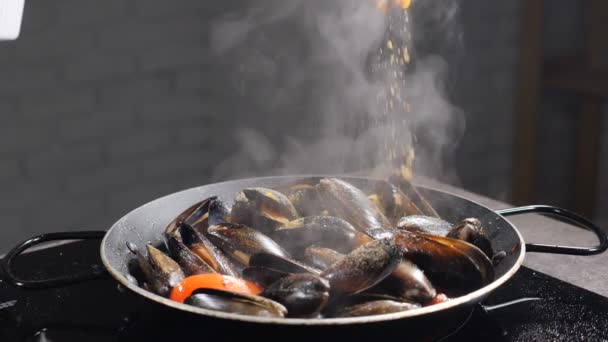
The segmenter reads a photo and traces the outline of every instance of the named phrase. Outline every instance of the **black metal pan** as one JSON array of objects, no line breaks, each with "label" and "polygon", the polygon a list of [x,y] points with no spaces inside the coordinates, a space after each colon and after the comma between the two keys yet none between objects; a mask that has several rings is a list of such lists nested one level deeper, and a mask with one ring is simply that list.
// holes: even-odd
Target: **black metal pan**
[{"label": "black metal pan", "polygon": [[[287,334],[341,336],[345,333],[362,338],[384,334],[405,336],[411,338],[445,335],[448,331],[456,329],[467,319],[473,308],[494,290],[511,278],[522,264],[526,252],[589,255],[601,253],[608,248],[608,238],[597,226],[583,217],[563,209],[549,206],[531,206],[494,211],[467,199],[431,188],[419,187],[420,190],[435,207],[441,216],[448,221],[457,222],[466,217],[477,217],[484,223],[495,250],[505,252],[506,256],[495,268],[496,277],[493,282],[473,292],[446,302],[409,311],[382,315],[350,318],[310,319],[257,317],[203,309],[175,302],[140,288],[128,280],[128,265],[133,257],[125,245],[127,241],[140,245],[147,243],[160,244],[163,231],[167,224],[186,208],[206,197],[217,196],[230,203],[238,191],[247,187],[273,187],[311,176],[287,176],[244,179],[211,184],[178,192],[152,201],[130,212],[114,224],[108,231],[49,233],[26,240],[7,254],[2,265],[6,279],[17,286],[32,288],[59,286],[95,278],[107,272],[126,288],[139,295],[170,309],[164,314],[181,314],[196,319],[199,325],[206,321],[215,329],[222,329],[226,335],[245,331],[276,336]],[[54,279],[31,281],[19,279],[11,268],[11,261],[25,250],[44,241],[72,239],[86,239],[103,238],[100,251],[105,270],[97,269],[85,274],[76,274]],[[524,213],[538,213],[550,215],[593,231],[600,240],[596,247],[578,247],[532,244],[526,244],[518,230],[504,217]],[[340,177],[363,189],[373,189],[374,179],[354,177]]]}]

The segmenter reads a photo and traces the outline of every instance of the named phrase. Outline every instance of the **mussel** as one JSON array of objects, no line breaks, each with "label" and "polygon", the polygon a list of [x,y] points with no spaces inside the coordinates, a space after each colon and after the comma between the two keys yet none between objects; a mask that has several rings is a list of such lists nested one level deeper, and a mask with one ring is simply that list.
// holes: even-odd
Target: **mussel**
[{"label": "mussel", "polygon": [[301,255],[308,246],[313,245],[317,245],[334,249],[340,252],[346,253],[353,249],[356,245],[356,234],[357,232],[351,224],[340,218],[329,216],[312,216],[294,220],[276,229],[270,236],[278,243],[294,254]]},{"label": "mussel", "polygon": [[404,177],[400,174],[395,174],[388,178],[390,183],[398,187],[420,210],[423,215],[435,217],[441,217],[430,203],[418,190],[411,182],[407,177]]},{"label": "mussel", "polygon": [[422,233],[441,236],[445,236],[449,233],[452,228],[452,224],[442,219],[436,217],[420,215],[412,215],[403,217],[399,220],[397,224],[397,228],[409,231],[418,233]]},{"label": "mussel", "polygon": [[[390,275],[373,288],[376,292],[393,294],[396,298],[405,299],[421,303],[427,302],[436,295],[436,291],[431,283],[422,270],[412,263],[403,258],[398,264]],[[315,246],[311,246],[306,249],[305,255],[306,261],[310,264],[323,270],[329,267],[344,257],[344,255],[330,249]],[[385,237],[390,239],[392,235]]]},{"label": "mussel", "polygon": [[310,182],[310,184],[302,183],[290,186],[281,191],[281,192],[285,194],[294,206],[297,212],[302,216],[312,216],[319,215],[323,210],[315,184],[316,183]]},{"label": "mussel", "polygon": [[422,211],[417,207],[411,199],[396,186],[386,181],[378,181],[375,186],[374,193],[371,198],[381,207],[386,217],[390,220],[393,225],[396,224],[399,219],[404,216],[415,215],[421,215]]},{"label": "mussel", "polygon": [[202,233],[204,233],[208,226],[227,221],[230,211],[229,207],[215,195],[193,205],[181,213],[172,221],[168,225],[165,230],[165,234],[175,234],[179,224],[182,222],[186,223]]},{"label": "mussel", "polygon": [[283,304],[287,308],[289,317],[305,317],[316,316],[324,307],[328,303],[330,286],[328,281],[316,275],[304,273],[294,274],[281,278],[269,286],[263,291],[262,295]]},{"label": "mussel", "polygon": [[151,291],[163,296],[167,296],[172,288],[181,282],[185,276],[179,265],[175,261],[158,249],[149,244],[146,245],[148,257],[143,256],[135,244],[128,242],[127,246],[130,251],[136,255],[137,259],[138,265],[143,275],[145,282]]},{"label": "mussel", "polygon": [[194,292],[190,297],[185,300],[185,303],[201,308],[212,310],[265,317],[285,317],[287,310],[284,306],[270,299],[259,296],[215,289],[201,289]]},{"label": "mussel", "polygon": [[218,198],[211,201],[209,205],[207,222],[202,222],[205,227],[216,225],[223,222],[228,222],[230,217],[231,208],[223,201]]},{"label": "mussel", "polygon": [[359,293],[375,285],[392,273],[399,263],[401,256],[397,247],[396,247],[394,239],[382,239],[380,240],[374,240],[357,248],[345,256],[321,273],[321,276],[329,281],[332,292],[347,294]]},{"label": "mussel", "polygon": [[277,227],[285,224],[297,218],[298,214],[290,200],[283,194],[277,191],[271,189],[257,187],[259,188],[250,188],[244,189],[236,195],[231,214],[231,221],[250,226],[266,234],[270,233]]},{"label": "mussel", "polygon": [[264,252],[284,257],[291,256],[283,248],[270,238],[259,231],[241,224],[227,223],[222,223],[217,225],[209,227],[207,231],[207,237],[225,253],[244,266],[248,266],[250,257],[257,253]]},{"label": "mussel", "polygon": [[171,235],[175,234],[177,230],[178,224],[185,221],[189,224],[193,224],[203,216],[207,215],[210,202],[218,197],[213,196],[196,203],[185,210],[181,213],[173,220],[169,223],[165,229],[165,235]]},{"label": "mussel", "polygon": [[376,300],[345,307],[332,316],[335,317],[355,317],[375,315],[385,314],[406,311],[419,308],[420,304],[399,301],[385,299],[381,300]]},{"label": "mussel", "polygon": [[171,256],[175,259],[186,275],[202,274],[209,273],[217,273],[214,269],[202,259],[192,252],[183,242],[178,240],[176,236],[172,234],[168,234],[166,237],[167,246]]},{"label": "mussel", "polygon": [[229,220],[230,212],[230,208],[221,199],[212,196],[208,201],[207,205],[198,209],[189,217],[184,221],[198,231],[204,234],[209,226],[215,225]]},{"label": "mussel", "polygon": [[444,245],[463,252],[478,268],[480,276],[481,287],[493,281],[495,276],[492,262],[488,256],[476,246],[461,240],[444,237],[433,236],[422,234],[427,238],[435,241]]},{"label": "mussel", "polygon": [[482,226],[480,220],[476,218],[466,218],[448,232],[447,237],[462,240],[472,244],[476,246],[484,252],[488,258],[493,259],[494,253],[491,242]]},{"label": "mussel", "polygon": [[369,229],[386,227],[391,226],[389,222],[376,205],[374,205],[362,191],[348,182],[334,178],[325,178],[320,180],[319,184],[317,185],[320,197],[324,205],[332,214],[349,222],[357,229],[364,232]]},{"label": "mussel", "polygon": [[304,257],[304,261],[310,265],[319,269],[324,270],[328,268],[335,263],[341,259],[345,255],[333,250],[328,248],[316,246],[310,246],[305,249]]},{"label": "mussel", "polygon": [[237,274],[235,267],[229,259],[210,241],[191,226],[185,222],[181,222],[178,227],[178,231],[182,238],[183,243],[196,255],[208,265],[216,272],[227,275],[236,276]]},{"label": "mussel", "polygon": [[387,293],[396,296],[402,300],[406,300],[418,303],[426,303],[436,296],[436,291],[431,282],[420,268],[406,259],[402,259],[390,275],[371,290],[373,292]]},{"label": "mussel", "polygon": [[449,295],[461,295],[477,289],[493,281],[494,277],[494,272],[492,264],[485,254],[475,246],[460,240],[393,229],[377,229],[369,232],[373,237],[385,239],[392,236],[395,240],[395,244],[405,258],[411,261],[423,270],[432,283]]}]

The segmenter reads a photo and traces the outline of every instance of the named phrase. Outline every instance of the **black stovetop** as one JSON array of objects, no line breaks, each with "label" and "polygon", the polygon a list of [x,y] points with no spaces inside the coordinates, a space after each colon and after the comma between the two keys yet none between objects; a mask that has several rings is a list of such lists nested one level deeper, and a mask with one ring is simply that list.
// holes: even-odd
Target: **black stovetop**
[{"label": "black stovetop", "polygon": [[[107,278],[56,289],[32,290],[19,290],[4,282],[0,282],[0,341],[147,341],[161,339],[167,341],[204,340],[213,336],[214,340],[223,333],[201,321],[184,321],[173,311],[159,318],[159,306],[124,290],[113,279]],[[608,298],[603,297],[533,270],[523,267],[510,281],[492,293],[482,306],[477,307],[464,327],[444,340],[453,341],[608,341]],[[31,253],[21,257],[16,266],[20,270],[27,270],[29,278],[41,278],[64,272],[90,267],[92,263],[100,264],[97,245],[93,245],[89,242],[78,242]],[[510,305],[499,305],[521,299],[541,298],[540,300],[526,300]],[[254,337],[249,336],[249,340],[256,341]],[[404,336],[407,341],[407,332],[403,332]]]}]

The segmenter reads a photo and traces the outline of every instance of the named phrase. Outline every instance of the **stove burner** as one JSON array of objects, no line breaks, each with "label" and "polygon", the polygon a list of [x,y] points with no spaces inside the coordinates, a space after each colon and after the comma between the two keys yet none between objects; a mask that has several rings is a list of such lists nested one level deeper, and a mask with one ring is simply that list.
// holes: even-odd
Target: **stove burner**
[{"label": "stove burner", "polygon": [[[101,279],[57,289],[21,290],[0,281],[0,341],[103,341],[166,340],[219,337],[235,337],[249,333],[245,327],[240,331],[226,331],[219,320],[210,324],[199,317],[179,312],[148,301],[119,287],[112,279]],[[608,314],[608,299],[535,271],[523,267],[510,281],[492,293],[482,306],[477,306],[466,321],[429,328],[429,332],[444,336],[440,341],[569,341],[574,340],[597,341],[608,340]],[[45,272],[56,274],[61,271],[62,262],[71,258],[87,266],[99,259],[97,245],[93,242],[79,242],[24,255],[19,262],[34,275],[43,277]],[[363,334],[378,338],[380,333],[408,339],[408,331],[364,331]],[[346,330],[341,339],[351,341],[360,335]],[[293,330],[284,330],[285,335],[294,335]]]}]

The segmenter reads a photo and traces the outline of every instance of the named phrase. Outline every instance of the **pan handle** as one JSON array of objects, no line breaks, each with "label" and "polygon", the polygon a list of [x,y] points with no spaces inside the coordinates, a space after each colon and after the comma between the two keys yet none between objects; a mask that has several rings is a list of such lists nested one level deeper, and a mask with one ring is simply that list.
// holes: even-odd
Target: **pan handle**
[{"label": "pan handle", "polygon": [[603,253],[608,247],[608,239],[605,233],[597,226],[587,219],[573,212],[557,207],[545,205],[532,205],[527,206],[497,210],[495,212],[503,216],[508,216],[531,213],[536,213],[554,216],[561,221],[573,223],[580,227],[593,231],[599,240],[599,244],[595,246],[591,247],[562,246],[558,245],[536,244],[530,243],[526,244],[526,251],[531,252],[574,255],[593,255]]},{"label": "pan handle", "polygon": [[61,232],[42,234],[28,239],[15,246],[4,258],[1,264],[5,280],[14,285],[20,287],[33,289],[55,287],[81,282],[98,278],[105,275],[105,271],[97,266],[93,267],[88,271],[54,278],[39,280],[28,280],[19,278],[12,270],[12,264],[16,258],[26,250],[36,245],[51,241],[76,240],[81,240],[102,239],[105,235],[107,231],[76,231],[72,232]]}]

